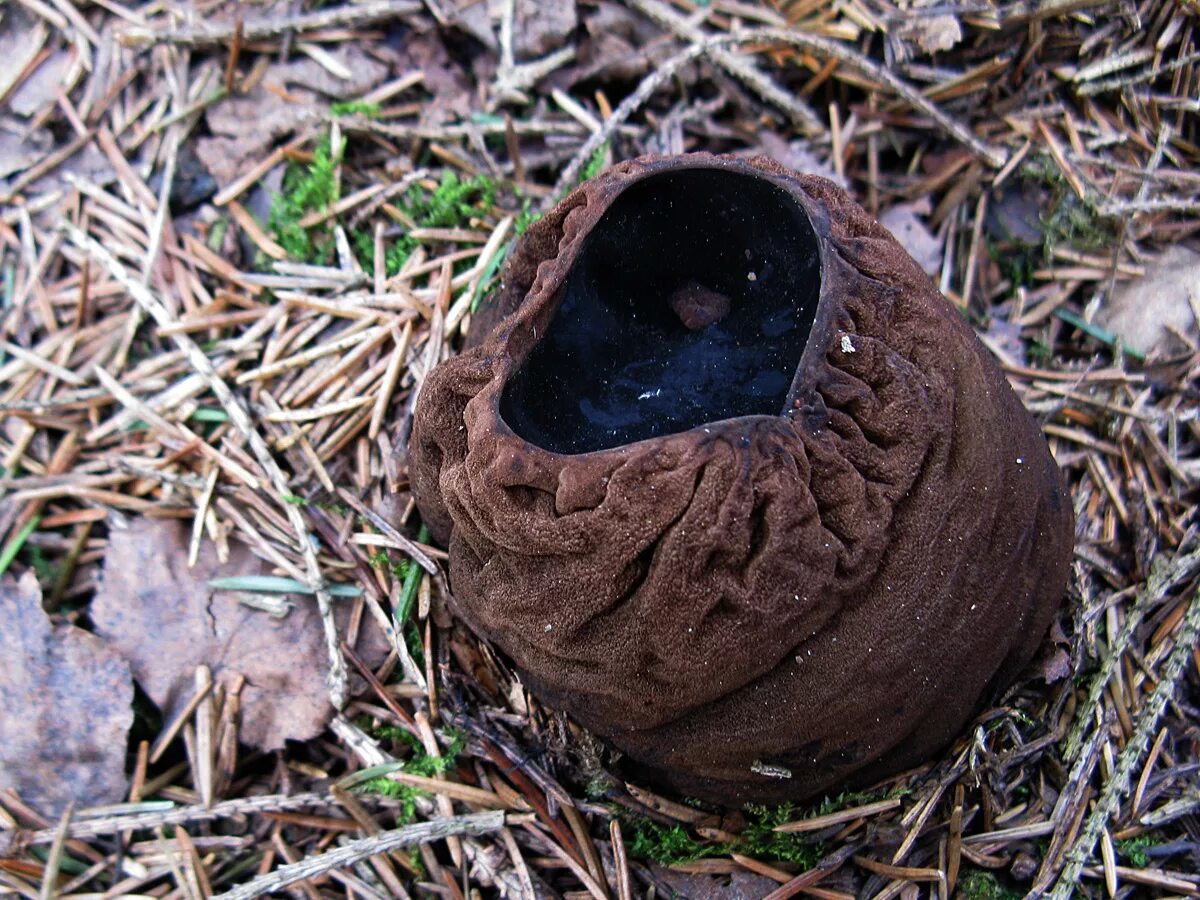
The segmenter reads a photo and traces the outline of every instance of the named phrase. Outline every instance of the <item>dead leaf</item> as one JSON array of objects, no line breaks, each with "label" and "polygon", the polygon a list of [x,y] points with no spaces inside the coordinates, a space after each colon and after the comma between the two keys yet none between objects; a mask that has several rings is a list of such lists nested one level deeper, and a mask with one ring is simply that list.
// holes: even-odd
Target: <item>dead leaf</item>
[{"label": "dead leaf", "polygon": [[642,16],[635,15],[623,5],[605,0],[599,0],[584,18],[584,34],[579,43],[575,64],[557,73],[553,78],[564,89],[580,82],[594,80],[601,83],[635,81],[673,52],[669,45],[656,46],[657,30],[653,22]]},{"label": "dead leaf", "polygon": [[1073,672],[1070,654],[1063,648],[1056,646],[1038,659],[1037,670],[1045,682],[1049,685],[1070,677]]},{"label": "dead leaf", "polygon": [[4,59],[4,64],[0,69],[0,97],[5,96],[43,49],[50,32],[45,23],[17,4],[9,4],[0,8],[0,59]]},{"label": "dead leaf", "polygon": [[196,154],[220,187],[225,187],[263,157],[275,143],[308,125],[320,122],[325,116],[324,107],[327,100],[349,99],[359,96],[378,84],[387,74],[387,67],[353,44],[344,44],[326,52],[338,66],[353,74],[350,80],[341,79],[312,59],[300,58],[288,63],[277,63],[269,67],[260,84],[247,94],[232,96],[209,106],[204,119],[212,135],[196,141]]},{"label": "dead leaf", "polygon": [[367,53],[355,42],[324,46],[325,54],[342,69],[351,74],[351,79],[342,79],[313,59],[297,58],[289,62],[269,67],[263,80],[264,84],[271,84],[288,89],[295,88],[313,91],[332,99],[350,99],[358,96],[376,86],[388,75],[388,67]]},{"label": "dead leaf", "polygon": [[13,112],[23,116],[31,116],[50,104],[54,103],[59,90],[65,91],[70,87],[64,83],[66,76],[72,65],[72,53],[65,50],[57,50],[38,65],[11,95],[8,101],[9,107]]},{"label": "dead leaf", "polygon": [[1197,311],[1200,307],[1200,253],[1182,245],[1173,245],[1147,267],[1144,276],[1118,285],[1111,298],[1096,316],[1099,323],[1122,339],[1125,345],[1151,356],[1167,354],[1179,341],[1169,332],[1172,328],[1197,339]]},{"label": "dead leaf", "polygon": [[5,187],[3,180],[16,173],[23,171],[46,156],[54,147],[53,135],[46,128],[38,129],[27,132],[13,120],[6,117],[0,121],[0,190]]},{"label": "dead leaf", "polygon": [[897,62],[903,62],[915,56],[950,50],[962,40],[962,28],[954,13],[926,11],[922,8],[942,5],[940,0],[916,0],[911,10],[901,11],[887,32],[888,46]]},{"label": "dead leaf", "polygon": [[[319,119],[314,94],[304,91],[293,93],[290,101],[260,87],[249,95],[228,99],[212,106],[206,114],[206,121],[213,134],[196,140],[196,155],[221,188],[227,186],[268,153],[276,141]],[[255,128],[245,128],[245,122],[255,122]]]},{"label": "dead leaf", "polygon": [[499,48],[493,18],[498,23],[500,12],[498,5],[495,10],[489,8],[496,4],[483,2],[479,0],[450,0],[442,5],[442,11],[448,24],[452,25],[469,35],[493,52]]},{"label": "dead leaf", "polygon": [[890,231],[928,275],[934,276],[940,271],[942,264],[942,242],[929,231],[920,213],[928,211],[928,200],[923,206],[916,203],[903,203],[895,205],[882,213],[879,217],[878,222]]},{"label": "dead leaf", "polygon": [[129,664],[102,639],[73,625],[54,626],[41,607],[41,593],[35,576],[29,572],[16,584],[10,579],[0,583],[0,693],[0,789],[14,788],[24,801],[50,818],[57,818],[71,801],[81,808],[121,801],[129,790],[125,767],[128,732],[133,722],[133,687]]},{"label": "dead leaf", "polygon": [[950,50],[962,40],[962,30],[958,21],[952,14],[943,14],[913,21],[915,26],[910,28],[907,36],[912,40],[927,54]]},{"label": "dead leaf", "polygon": [[27,189],[29,194],[69,189],[68,175],[90,182],[95,185],[104,186],[111,184],[116,180],[116,174],[108,157],[98,147],[94,140],[85,145],[45,175],[33,182]]},{"label": "dead leaf", "polygon": [[746,872],[735,872],[729,875],[715,875],[680,872],[657,865],[651,865],[656,878],[667,884],[680,897],[685,897],[689,900],[756,900],[766,895],[779,886],[776,882],[757,874]]},{"label": "dead leaf", "polygon": [[846,180],[838,175],[832,164],[816,154],[811,143],[803,139],[788,141],[773,132],[763,131],[760,135],[761,152],[794,171],[806,174],[817,175],[833,181],[844,189],[849,189]]},{"label": "dead leaf", "polygon": [[[422,104],[419,120],[423,125],[435,125],[464,118],[472,114],[473,83],[462,67],[453,59],[442,40],[440,33],[435,30],[421,31],[414,29],[403,36],[399,49],[406,61],[406,67],[420,70],[423,75],[421,88],[433,94],[432,100]],[[482,54],[480,60],[490,58]]]},{"label": "dead leaf", "polygon": [[[203,543],[196,567],[187,569],[188,528],[175,520],[136,519],[126,531],[113,534],[104,561],[101,581],[90,610],[96,629],[126,655],[141,686],[169,720],[180,712],[194,692],[194,669],[202,664],[211,668],[215,684],[229,684],[240,675],[246,679],[240,693],[242,716],[239,740],[265,750],[281,748],[287,739],[305,740],[318,735],[332,714],[325,683],[328,665],[322,624],[313,597],[299,597],[289,614],[278,619],[240,603],[234,592],[213,591],[207,583],[211,578],[263,574],[269,569],[242,545],[231,542],[229,563],[221,565],[211,544]],[[368,665],[377,665],[388,653],[387,641],[374,623],[364,621],[357,651]],[[349,619],[350,601],[340,601],[336,617],[343,634]]]},{"label": "dead leaf", "polygon": [[1026,344],[1023,338],[1021,326],[1009,320],[993,316],[989,319],[986,332],[990,344],[999,348],[1007,358],[1015,362],[1019,365],[1025,365],[1027,360]]},{"label": "dead leaf", "polygon": [[515,57],[519,60],[541,57],[564,46],[572,36],[578,24],[578,14],[575,0],[517,0],[515,7],[515,17],[513,41]]},{"label": "dead leaf", "polygon": [[990,239],[997,242],[1013,242],[1024,247],[1040,247],[1044,240],[1044,227],[1041,220],[1042,213],[1052,201],[1044,184],[1032,181],[1023,181],[1015,183],[1010,183],[993,195],[988,205],[984,223],[984,231]]}]

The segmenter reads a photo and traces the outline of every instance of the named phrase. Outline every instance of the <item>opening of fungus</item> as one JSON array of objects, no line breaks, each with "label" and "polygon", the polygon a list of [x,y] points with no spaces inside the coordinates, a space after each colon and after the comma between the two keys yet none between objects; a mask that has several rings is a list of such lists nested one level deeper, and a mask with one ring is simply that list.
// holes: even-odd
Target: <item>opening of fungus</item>
[{"label": "opening of fungus", "polygon": [[820,291],[821,269],[817,236],[799,200],[761,177],[716,169],[681,169],[645,178],[629,187],[612,202],[586,240],[568,276],[549,329],[504,388],[500,413],[517,435],[547,450],[568,455],[602,450],[735,417],[782,414],[813,323]]}]

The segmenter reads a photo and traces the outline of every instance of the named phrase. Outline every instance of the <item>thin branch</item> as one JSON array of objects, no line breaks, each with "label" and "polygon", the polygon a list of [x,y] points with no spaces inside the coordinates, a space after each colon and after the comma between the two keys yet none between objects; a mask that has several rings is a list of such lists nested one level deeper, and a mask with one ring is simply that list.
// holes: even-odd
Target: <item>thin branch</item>
[{"label": "thin branch", "polygon": [[[217,803],[209,808],[199,805],[176,807],[170,809],[130,813],[93,818],[84,818],[88,813],[87,809],[79,811],[68,826],[67,836],[70,840],[86,839],[123,832],[210,821],[224,818],[267,812],[281,812],[315,806],[336,805],[336,800],[329,794],[311,792],[294,795],[268,795],[229,800]],[[59,828],[47,828],[30,832],[13,831],[4,833],[3,837],[9,841],[10,847],[0,842],[0,855],[10,852],[11,846],[22,847],[52,843]]]},{"label": "thin branch", "polygon": [[[930,118],[948,134],[968,147],[994,167],[1001,168],[1008,159],[1007,151],[983,143],[967,127],[944,112],[913,87],[858,52],[832,40],[783,29],[759,28],[732,35],[715,36],[695,43],[667,60],[646,76],[634,91],[623,100],[599,130],[590,135],[560,175],[552,195],[547,198],[546,205],[551,205],[574,185],[582,168],[600,146],[635,112],[648,101],[655,90],[686,64],[702,56],[709,56],[714,48],[751,43],[780,43],[805,49],[834,59],[889,88],[899,97]],[[636,4],[642,0],[629,0]]]},{"label": "thin branch", "polygon": [[373,856],[416,844],[426,843],[457,835],[479,835],[497,831],[505,826],[505,813],[500,810],[416,823],[350,842],[335,850],[307,857],[295,863],[287,865],[218,896],[214,900],[247,900],[280,890],[298,882],[310,879],[335,869],[340,869]]},{"label": "thin branch", "polygon": [[[290,16],[270,17],[246,20],[241,23],[242,42],[254,42],[278,37],[287,32],[299,33],[335,28],[357,28],[384,22],[421,11],[421,4],[410,0],[375,0],[368,2],[343,5]],[[238,29],[237,23],[204,23],[171,29],[137,26],[123,29],[118,36],[123,44],[136,47],[152,44],[175,44],[189,47],[222,46],[229,43]]]},{"label": "thin branch", "polygon": [[[824,123],[808,105],[775,83],[750,59],[720,47],[712,47],[708,54],[711,60],[731,75],[743,82],[764,100],[782,111],[798,126],[808,133],[827,136],[828,130]],[[628,4],[649,18],[691,43],[702,42],[706,36],[699,26],[658,0],[627,0]]]}]

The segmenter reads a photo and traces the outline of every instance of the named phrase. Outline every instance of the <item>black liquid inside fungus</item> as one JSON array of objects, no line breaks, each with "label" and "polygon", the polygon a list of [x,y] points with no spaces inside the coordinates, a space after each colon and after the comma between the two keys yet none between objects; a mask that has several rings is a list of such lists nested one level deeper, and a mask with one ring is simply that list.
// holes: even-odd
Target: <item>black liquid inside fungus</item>
[{"label": "black liquid inside fungus", "polygon": [[795,199],[762,178],[719,170],[680,170],[646,178],[620,194],[587,238],[572,268],[548,331],[504,389],[500,413],[516,434],[545,449],[570,455],[600,450],[744,415],[781,415],[814,319],[820,290],[820,262],[817,239],[805,211]]}]

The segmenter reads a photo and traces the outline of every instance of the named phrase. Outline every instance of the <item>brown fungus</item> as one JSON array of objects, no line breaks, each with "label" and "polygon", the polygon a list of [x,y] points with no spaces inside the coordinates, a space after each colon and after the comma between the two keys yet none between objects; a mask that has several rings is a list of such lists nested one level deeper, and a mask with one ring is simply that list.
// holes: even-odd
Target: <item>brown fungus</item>
[{"label": "brown fungus", "polygon": [[700,155],[629,161],[582,185],[530,229],[514,253],[497,303],[478,317],[467,349],[429,374],[415,410],[411,483],[424,520],[449,549],[452,589],[464,620],[513,659],[537,697],[571,715],[681,792],[726,803],[802,798],[838,784],[865,783],[921,762],[955,738],[981,703],[1008,684],[1033,656],[1062,597],[1072,543],[1072,514],[1059,472],[1036,426],[972,331],[890,234],[833,184],[772,162]]}]

